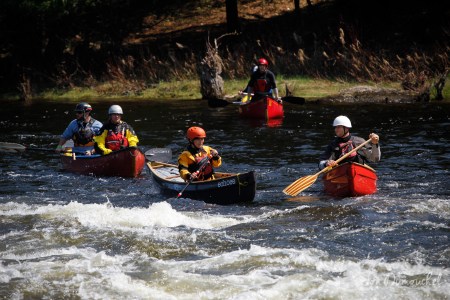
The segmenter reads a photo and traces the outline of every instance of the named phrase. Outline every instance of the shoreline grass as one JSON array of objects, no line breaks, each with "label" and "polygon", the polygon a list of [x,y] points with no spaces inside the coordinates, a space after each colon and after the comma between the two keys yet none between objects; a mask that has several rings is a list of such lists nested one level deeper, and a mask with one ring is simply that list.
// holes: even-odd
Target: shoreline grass
[{"label": "shoreline grass", "polygon": [[[200,88],[200,82],[197,80],[185,80],[163,81],[152,85],[138,92],[123,93],[119,94],[105,91],[114,91],[113,86],[119,83],[111,82],[106,82],[95,86],[87,87],[75,87],[69,90],[65,90],[49,89],[39,93],[33,94],[32,100],[37,99],[41,100],[54,101],[62,100],[69,101],[78,101],[82,100],[86,101],[99,100],[119,100],[123,101],[132,100],[139,100],[148,101],[157,99],[162,100],[169,100],[173,99],[184,100],[192,100],[201,99]],[[304,97],[308,100],[312,100],[338,94],[341,90],[361,85],[379,87],[400,89],[400,83],[379,83],[367,82],[363,83],[355,82],[347,82],[339,80],[334,80],[318,79],[302,77],[288,77],[278,76],[277,83],[280,95],[285,96],[287,86],[294,96]],[[244,89],[247,85],[248,79],[227,79],[224,84],[224,91],[225,97],[230,97],[237,96],[238,92]],[[19,94],[6,93],[0,95],[0,99],[5,100],[19,100]],[[444,94],[448,100],[450,93],[450,88],[446,87]]]}]

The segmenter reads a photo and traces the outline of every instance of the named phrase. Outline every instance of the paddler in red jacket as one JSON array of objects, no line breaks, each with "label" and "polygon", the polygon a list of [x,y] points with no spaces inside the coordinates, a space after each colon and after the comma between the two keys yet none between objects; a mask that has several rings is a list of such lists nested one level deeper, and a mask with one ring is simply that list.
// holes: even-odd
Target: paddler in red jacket
[{"label": "paddler in red jacket", "polygon": [[136,147],[139,141],[139,140],[131,126],[125,122],[121,120],[123,113],[122,108],[118,105],[112,105],[108,111],[109,119],[103,126],[100,130],[100,134],[94,138],[96,152],[104,155],[109,154],[114,151],[129,147]]},{"label": "paddler in red jacket", "polygon": [[274,73],[268,69],[268,61],[264,58],[260,58],[258,61],[258,66],[257,70],[253,72],[246,88],[247,93],[250,94],[255,93],[252,97],[251,101],[256,101],[263,98],[268,95],[272,97],[277,101],[281,101],[279,95]]},{"label": "paddler in red jacket", "polygon": [[214,169],[212,168],[218,167],[222,164],[222,160],[217,151],[210,147],[204,145],[204,140],[206,137],[206,133],[204,129],[195,126],[189,128],[186,133],[189,144],[186,148],[180,155],[178,159],[178,164],[180,175],[184,180],[188,181],[192,180],[197,181],[209,180],[214,179]]}]

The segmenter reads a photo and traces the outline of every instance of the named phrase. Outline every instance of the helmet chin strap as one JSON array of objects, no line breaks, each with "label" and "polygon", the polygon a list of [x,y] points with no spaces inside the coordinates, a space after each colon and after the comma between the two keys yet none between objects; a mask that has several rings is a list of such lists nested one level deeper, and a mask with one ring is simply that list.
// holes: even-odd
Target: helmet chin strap
[{"label": "helmet chin strap", "polygon": [[188,139],[190,145],[194,147],[195,148],[197,148],[194,143],[194,140],[192,140]]},{"label": "helmet chin strap", "polygon": [[191,145],[196,149],[198,149],[204,152],[206,152],[203,147],[203,144],[201,147],[197,147],[194,143],[194,140],[188,140],[190,145]]},{"label": "helmet chin strap", "polygon": [[343,137],[346,137],[349,133],[349,128],[345,127],[344,128],[344,133]]},{"label": "helmet chin strap", "polygon": [[89,115],[88,116],[86,111],[83,111],[83,122],[87,122],[87,118]]}]

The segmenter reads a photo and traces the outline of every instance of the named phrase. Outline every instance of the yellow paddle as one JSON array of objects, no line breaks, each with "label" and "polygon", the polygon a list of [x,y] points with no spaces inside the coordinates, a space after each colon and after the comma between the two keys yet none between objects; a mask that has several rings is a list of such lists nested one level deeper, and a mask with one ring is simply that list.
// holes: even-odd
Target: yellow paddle
[{"label": "yellow paddle", "polygon": [[[313,175],[310,175],[302,177],[298,179],[292,183],[283,190],[283,193],[290,196],[296,196],[301,192],[311,186],[317,179],[319,175],[332,169],[332,167],[328,166],[317,173]],[[344,155],[337,160],[336,159],[336,163],[338,163],[346,158],[351,154],[357,151],[371,141],[370,139],[360,145]]]}]

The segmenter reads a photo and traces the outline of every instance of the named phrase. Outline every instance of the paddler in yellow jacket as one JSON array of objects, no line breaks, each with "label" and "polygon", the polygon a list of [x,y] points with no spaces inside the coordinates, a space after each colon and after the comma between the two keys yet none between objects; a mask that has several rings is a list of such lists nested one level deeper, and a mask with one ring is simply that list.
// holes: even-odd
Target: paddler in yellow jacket
[{"label": "paddler in yellow jacket", "polygon": [[129,147],[136,147],[139,141],[139,140],[131,126],[125,122],[121,120],[123,113],[122,108],[118,105],[112,105],[108,111],[109,119],[103,126],[100,130],[100,134],[94,137],[95,145],[96,152],[104,155],[109,154],[114,151]]},{"label": "paddler in yellow jacket", "polygon": [[210,147],[204,145],[204,140],[206,137],[206,133],[204,129],[195,126],[189,128],[186,133],[189,144],[186,148],[180,155],[178,159],[178,164],[180,175],[184,180],[188,181],[192,180],[197,181],[209,180],[214,179],[214,169],[212,168],[218,167],[222,164],[222,160],[217,151]]}]

